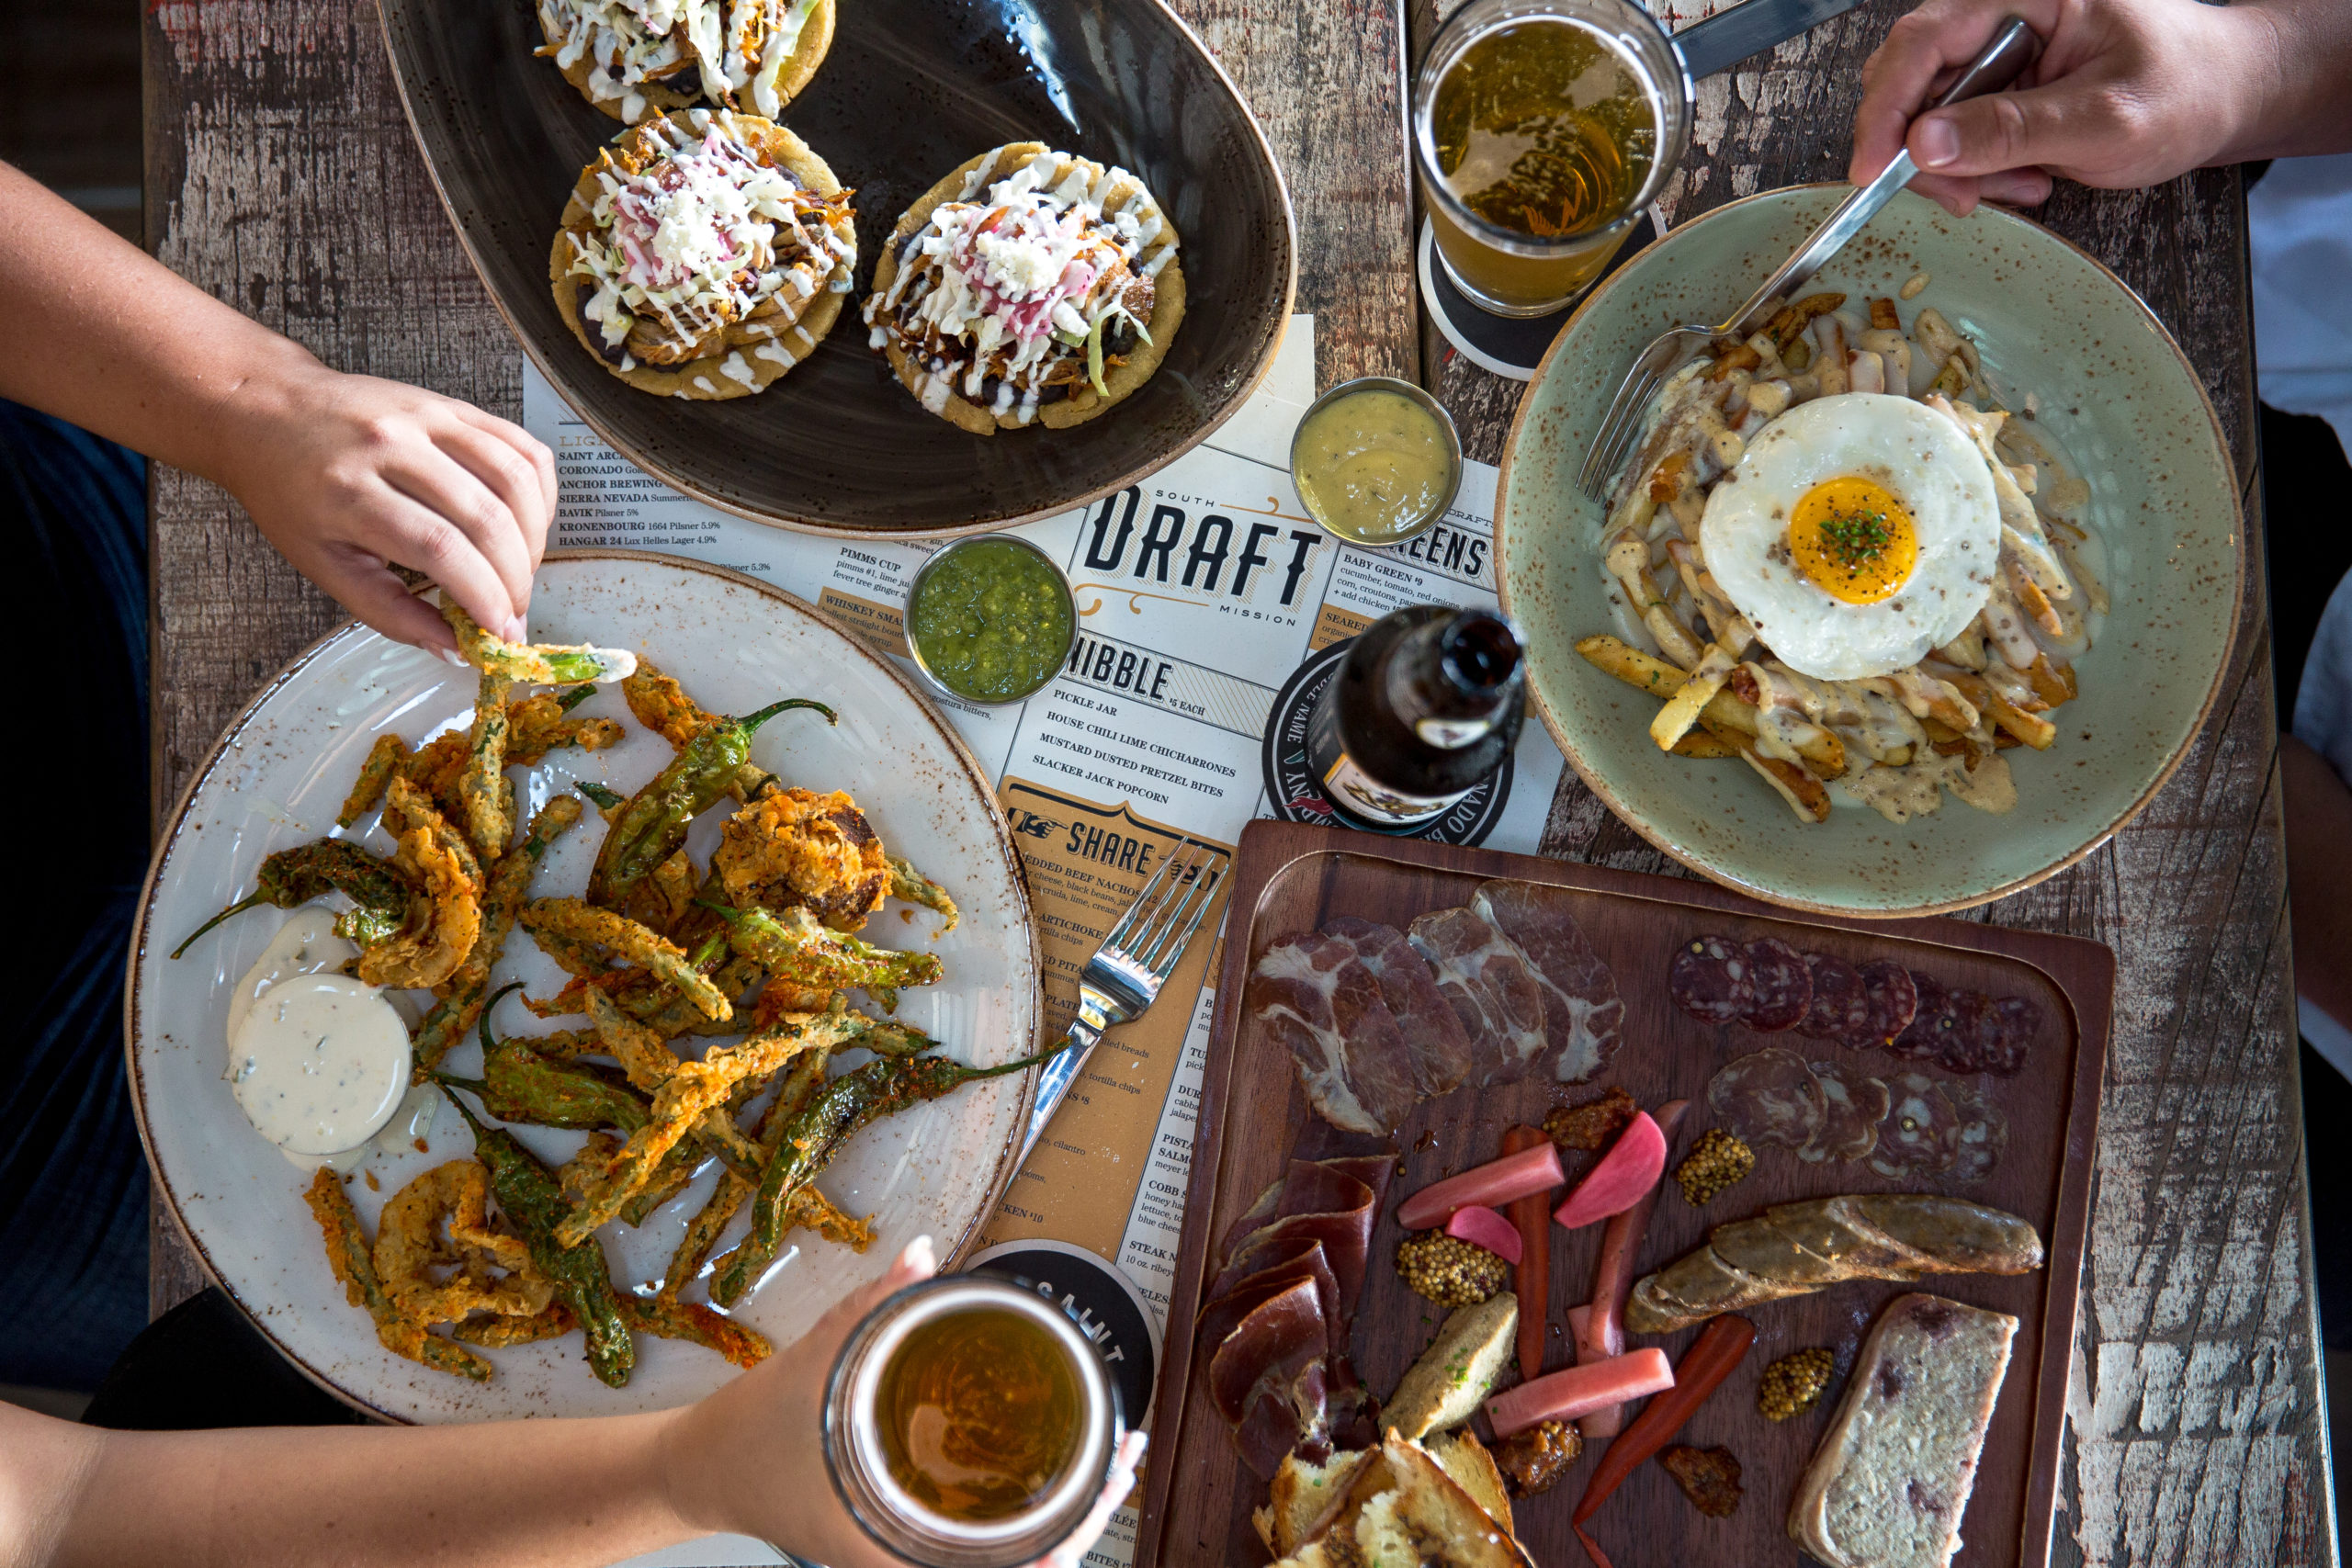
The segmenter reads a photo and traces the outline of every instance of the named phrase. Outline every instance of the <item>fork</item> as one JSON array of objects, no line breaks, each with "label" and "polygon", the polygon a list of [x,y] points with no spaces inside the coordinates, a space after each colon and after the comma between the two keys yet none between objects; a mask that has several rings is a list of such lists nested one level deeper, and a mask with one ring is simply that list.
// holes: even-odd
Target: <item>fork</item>
[{"label": "fork", "polygon": [[1167,856],[1084,966],[1080,976],[1079,1010],[1064,1038],[1077,1043],[1056,1054],[1043,1067],[1036,1098],[1020,1153],[1023,1163],[1105,1030],[1137,1017],[1151,1005],[1201,925],[1225,869],[1212,848],[1187,839]]},{"label": "fork", "polygon": [[[1579,488],[1595,501],[1602,500],[1638,434],[1651,399],[1669,371],[1690,356],[1698,346],[1724,337],[1745,339],[1763,321],[1777,300],[1807,284],[1919,171],[1906,147],[1871,184],[1854,190],[1735,313],[1716,327],[1691,323],[1672,327],[1652,341],[1634,363],[1609,406],[1579,472]],[[1987,45],[1930,107],[1939,107],[2002,90],[2015,81],[2040,53],[2041,39],[2022,18],[2010,15]]]}]

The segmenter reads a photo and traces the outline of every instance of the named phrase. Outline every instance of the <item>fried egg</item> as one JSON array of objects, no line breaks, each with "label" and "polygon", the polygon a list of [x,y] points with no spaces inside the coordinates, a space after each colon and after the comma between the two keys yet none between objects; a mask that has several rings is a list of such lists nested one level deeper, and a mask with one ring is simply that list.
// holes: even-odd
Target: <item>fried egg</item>
[{"label": "fried egg", "polygon": [[1775,655],[1799,672],[1825,681],[1866,678],[1903,671],[1961,633],[1984,607],[1995,581],[2000,540],[1999,513],[1992,476],[1973,445],[1952,421],[1904,396],[1860,393],[1827,396],[1796,405],[1762,428],[1708,497],[1701,527],[1702,548],[1709,573]]}]

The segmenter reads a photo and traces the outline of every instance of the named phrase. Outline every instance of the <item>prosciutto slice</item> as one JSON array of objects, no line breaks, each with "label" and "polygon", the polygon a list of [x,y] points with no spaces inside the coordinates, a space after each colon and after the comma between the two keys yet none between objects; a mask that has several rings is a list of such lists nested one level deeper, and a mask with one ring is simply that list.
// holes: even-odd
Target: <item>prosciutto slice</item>
[{"label": "prosciutto slice", "polygon": [[1434,972],[1436,986],[1467,1031],[1471,1077],[1478,1087],[1487,1088],[1519,1081],[1545,1046],[1544,989],[1521,952],[1474,909],[1464,907],[1434,911],[1413,921],[1407,939]]},{"label": "prosciutto slice", "polygon": [[1379,980],[1348,941],[1306,931],[1275,939],[1256,964],[1245,993],[1245,1006],[1252,1017],[1290,1052],[1302,1089],[1320,1117],[1341,1130],[1387,1136],[1400,1124],[1418,1099],[1413,1058],[1403,1031],[1384,998]]},{"label": "prosciutto slice", "polygon": [[1498,880],[1481,885],[1471,908],[1520,950],[1544,988],[1546,1047],[1557,1052],[1554,1071],[1559,1082],[1580,1083],[1591,1078],[1616,1052],[1624,1009],[1615,980],[1570,912],[1575,895],[1567,890],[1522,882]]},{"label": "prosciutto slice", "polygon": [[1368,1264],[1370,1238],[1396,1157],[1389,1154],[1291,1162],[1282,1181],[1266,1189],[1227,1232],[1225,1257],[1196,1322],[1196,1342],[1211,1348],[1212,1392],[1246,1462],[1261,1477],[1272,1477],[1285,1455],[1296,1450],[1320,1462],[1335,1441],[1359,1447],[1376,1438],[1376,1403],[1361,1383],[1347,1356],[1349,1327]]},{"label": "prosciutto slice", "polygon": [[1328,1326],[1313,1282],[1302,1279],[1248,1311],[1219,1345],[1208,1366],[1211,1395],[1232,1429],[1237,1449],[1255,1473],[1269,1480],[1295,1447],[1329,1443]]},{"label": "prosciutto slice", "polygon": [[1411,1061],[1416,1090],[1424,1098],[1449,1093],[1464,1080],[1471,1070],[1471,1046],[1464,1024],[1441,992],[1429,965],[1396,928],[1353,917],[1343,917],[1326,923],[1321,933],[1349,943],[1375,976],[1390,1013],[1396,1019]]}]

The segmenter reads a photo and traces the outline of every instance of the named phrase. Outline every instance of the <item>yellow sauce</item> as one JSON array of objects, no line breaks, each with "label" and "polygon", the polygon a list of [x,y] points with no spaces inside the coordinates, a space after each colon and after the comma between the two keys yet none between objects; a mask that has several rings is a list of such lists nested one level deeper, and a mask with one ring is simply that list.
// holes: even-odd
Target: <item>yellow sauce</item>
[{"label": "yellow sauce", "polygon": [[1431,522],[1449,499],[1458,474],[1442,426],[1427,409],[1405,395],[1374,388],[1345,395],[1310,414],[1301,426],[1293,447],[1293,477],[1303,503],[1321,525],[1351,542],[1377,546],[1398,542]]}]

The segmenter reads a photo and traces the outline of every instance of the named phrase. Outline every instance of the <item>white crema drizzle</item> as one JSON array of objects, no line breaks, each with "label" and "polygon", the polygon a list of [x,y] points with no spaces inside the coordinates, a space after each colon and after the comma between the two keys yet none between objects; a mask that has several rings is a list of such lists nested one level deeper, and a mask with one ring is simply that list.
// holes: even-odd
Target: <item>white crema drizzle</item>
[{"label": "white crema drizzle", "polygon": [[855,256],[854,235],[845,219],[838,229],[813,218],[816,199],[785,170],[761,161],[741,142],[732,113],[691,110],[692,137],[665,118],[642,127],[666,151],[663,156],[635,175],[609,164],[599,171],[592,235],[569,232],[574,254],[571,274],[594,280],[582,314],[597,325],[606,345],[621,344],[639,316],[656,316],[677,343],[695,343],[719,325],[741,320],[776,293],[801,299],[815,292],[820,278],[836,292],[847,290]]},{"label": "white crema drizzle", "polygon": [[[922,370],[917,393],[926,409],[938,413],[956,390],[974,401],[982,396],[995,354],[1011,345],[989,412],[1030,423],[1041,402],[1046,371],[1064,355],[1085,352],[1087,338],[1111,317],[1125,314],[1123,290],[1095,293],[1095,285],[1124,263],[1130,274],[1154,278],[1176,253],[1172,241],[1144,255],[1165,232],[1165,221],[1139,180],[1120,168],[1100,169],[1073,158],[1060,181],[1048,185],[1066,160],[1048,151],[986,189],[985,200],[975,202],[994,165],[984,164],[967,175],[956,201],[941,203],[904,255],[888,289],[865,305],[872,347],[885,347],[894,328],[911,340],[930,333],[968,351],[960,364]],[[907,292],[919,275],[930,285],[901,320]],[[1116,208],[1104,209],[1105,194],[1124,180],[1133,187]],[[919,363],[924,349],[908,347]]]}]

